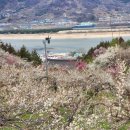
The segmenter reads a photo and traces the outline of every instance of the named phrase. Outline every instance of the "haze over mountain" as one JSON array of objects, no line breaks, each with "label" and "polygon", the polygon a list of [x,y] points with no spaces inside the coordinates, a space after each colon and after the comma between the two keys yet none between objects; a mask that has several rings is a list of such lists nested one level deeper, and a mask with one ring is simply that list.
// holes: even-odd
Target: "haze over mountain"
[{"label": "haze over mountain", "polygon": [[115,12],[126,13],[130,13],[130,0],[79,0],[46,0],[48,1],[44,0],[0,0],[0,20],[9,21],[9,22],[20,21],[29,21],[39,19],[43,19],[47,18],[52,19],[60,19],[67,18],[75,21],[79,21],[94,20],[103,15],[102,13],[109,13],[115,11]]}]

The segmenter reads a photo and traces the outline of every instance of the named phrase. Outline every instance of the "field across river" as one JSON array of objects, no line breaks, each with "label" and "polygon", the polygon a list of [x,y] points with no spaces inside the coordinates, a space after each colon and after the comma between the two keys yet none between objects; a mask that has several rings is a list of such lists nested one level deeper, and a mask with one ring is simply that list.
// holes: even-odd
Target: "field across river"
[{"label": "field across river", "polygon": [[52,39],[73,39],[88,38],[97,38],[112,37],[112,38],[115,37],[126,36],[130,36],[130,30],[129,28],[127,29],[101,29],[85,30],[75,30],[61,31],[57,33],[47,33],[31,34],[0,34],[0,39],[43,39],[49,35],[50,35]]}]

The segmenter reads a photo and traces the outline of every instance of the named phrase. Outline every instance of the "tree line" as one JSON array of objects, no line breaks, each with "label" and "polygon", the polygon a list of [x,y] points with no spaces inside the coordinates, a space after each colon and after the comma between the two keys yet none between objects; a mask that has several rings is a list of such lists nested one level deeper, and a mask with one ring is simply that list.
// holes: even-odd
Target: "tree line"
[{"label": "tree line", "polygon": [[4,30],[0,31],[0,34],[31,34],[44,33],[56,33],[60,31],[71,30],[73,29],[71,28],[55,28],[53,29],[23,29],[9,30]]},{"label": "tree line", "polygon": [[101,47],[105,48],[106,50],[109,46],[110,47],[118,45],[121,47],[125,48],[124,49],[128,47],[129,45],[130,47],[130,40],[126,41],[121,37],[117,38],[113,38],[112,41],[103,41],[101,42],[95,47],[90,48],[88,52],[87,51],[87,55],[86,53],[82,58],[84,60],[88,63],[91,63],[94,59],[94,52],[95,50],[100,48]]},{"label": "tree line", "polygon": [[[38,65],[42,64],[42,61],[40,57],[36,51],[37,50],[34,50],[31,52],[30,53],[24,45],[18,50],[15,50],[14,47],[11,46],[11,44],[6,44],[8,43],[4,44],[3,42],[0,42],[0,48],[1,48],[7,52],[9,52],[9,53],[20,57],[27,60],[28,62],[32,62],[34,66],[38,66]],[[100,48],[101,47],[105,48],[106,50],[109,47],[118,45],[124,48],[128,48],[126,47],[130,46],[130,40],[126,41],[123,41],[125,40],[121,37],[119,38],[115,38],[111,40],[113,41],[103,41],[101,42],[95,47],[90,48],[88,52],[81,57],[81,59],[87,62],[87,63],[91,63],[94,59],[94,52],[95,50]]]},{"label": "tree line", "polygon": [[42,64],[42,61],[39,55],[36,51],[35,49],[31,52],[30,53],[24,45],[18,50],[15,49],[12,45],[7,43],[5,44],[2,42],[0,42],[0,48],[4,50],[5,52],[9,52],[11,54],[15,55],[28,61],[29,62],[33,62],[31,63],[35,66],[39,66],[38,65]]}]

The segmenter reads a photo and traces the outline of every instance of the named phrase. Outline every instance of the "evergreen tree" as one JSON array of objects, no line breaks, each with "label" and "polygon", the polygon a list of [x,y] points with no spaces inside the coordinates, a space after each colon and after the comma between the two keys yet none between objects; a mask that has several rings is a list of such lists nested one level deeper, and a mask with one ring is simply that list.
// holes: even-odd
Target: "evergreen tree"
[{"label": "evergreen tree", "polygon": [[130,46],[130,40],[127,40],[126,44],[129,46]]},{"label": "evergreen tree", "polygon": [[110,46],[114,46],[118,44],[118,38],[113,38],[111,42],[110,41]]},{"label": "evergreen tree", "polygon": [[3,42],[0,43],[0,48],[4,50],[5,50],[5,46]]},{"label": "evergreen tree", "polygon": [[92,55],[95,49],[96,48],[91,47],[88,52],[87,55]]},{"label": "evergreen tree", "polygon": [[42,64],[42,60],[41,59],[36,51],[37,50],[34,50],[30,53],[26,48],[24,45],[20,48],[21,49],[17,51],[10,45],[12,44],[6,44],[8,43],[4,44],[3,42],[0,42],[0,48],[10,53],[11,54],[16,55],[22,58],[25,58],[27,61],[32,62],[33,62],[33,65],[36,66]]},{"label": "evergreen tree", "polygon": [[11,54],[12,54],[16,55],[16,51],[15,51],[14,47],[11,46],[11,44],[6,44],[8,43],[4,44],[3,42],[0,42],[0,48],[10,53]]},{"label": "evergreen tree", "polygon": [[18,52],[18,56],[20,56],[22,58],[26,58],[28,60],[26,61],[31,61],[31,55],[24,45],[23,45],[19,51]]},{"label": "evergreen tree", "polygon": [[33,50],[31,54],[31,59],[33,63],[34,67],[35,66],[42,64],[42,60],[41,59],[36,51],[37,50]]},{"label": "evergreen tree", "polygon": [[95,49],[95,48],[92,47],[88,52],[87,54],[83,56],[83,59],[88,63],[92,62],[93,60],[93,53]]},{"label": "evergreen tree", "polygon": [[123,38],[121,37],[119,37],[118,40],[119,45],[125,42]]},{"label": "evergreen tree", "polygon": [[8,44],[7,51],[11,54],[12,54],[16,55],[16,51],[15,51],[14,47],[11,46],[11,44]]},{"label": "evergreen tree", "polygon": [[7,44],[1,43],[0,47],[2,48],[0,49],[4,49],[2,50],[7,51]]}]

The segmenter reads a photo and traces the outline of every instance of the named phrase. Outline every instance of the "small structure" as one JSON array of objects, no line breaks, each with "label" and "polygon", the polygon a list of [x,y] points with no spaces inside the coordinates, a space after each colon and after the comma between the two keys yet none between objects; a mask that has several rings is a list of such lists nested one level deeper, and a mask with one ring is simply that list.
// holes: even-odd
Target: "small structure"
[{"label": "small structure", "polygon": [[74,26],[74,27],[71,28],[73,29],[85,29],[92,28],[96,26],[95,23],[89,22],[83,22],[79,24]]}]

